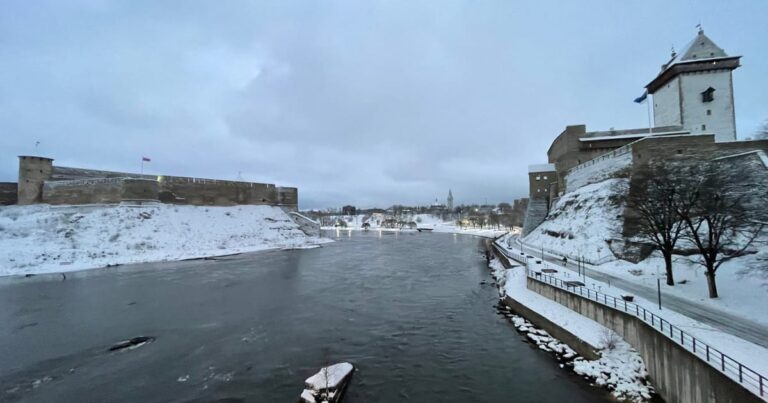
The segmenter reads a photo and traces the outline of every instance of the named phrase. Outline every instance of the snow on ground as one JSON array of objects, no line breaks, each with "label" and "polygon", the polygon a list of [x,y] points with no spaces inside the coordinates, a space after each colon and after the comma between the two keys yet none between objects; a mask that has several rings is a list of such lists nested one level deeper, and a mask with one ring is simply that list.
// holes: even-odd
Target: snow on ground
[{"label": "snow on ground", "polygon": [[247,252],[276,248],[302,248],[330,241],[306,236],[290,218],[279,207],[246,205],[227,207],[214,207],[155,204],[139,206],[120,205],[58,206],[41,205],[0,207],[0,275],[8,275],[70,271],[94,268],[117,264],[172,260]]},{"label": "snow on ground", "polygon": [[708,290],[704,267],[696,262],[697,256],[676,256],[673,261],[673,273],[676,285],[667,286],[663,259],[658,256],[652,256],[637,264],[619,260],[589,267],[596,270],[654,288],[656,288],[657,271],[662,279],[662,295],[671,295],[687,299],[694,303],[720,309],[737,316],[768,325],[768,289],[768,250],[760,250],[758,253],[731,260],[723,264],[716,273],[716,281],[719,297],[714,299],[708,297]]},{"label": "snow on ground", "polygon": [[[595,384],[608,388],[614,396],[622,400],[637,401],[650,400],[653,388],[647,379],[648,374],[641,357],[632,347],[617,335],[598,323],[526,288],[525,270],[521,267],[506,269],[496,258],[489,263],[493,274],[500,286],[500,294],[513,296],[517,301],[540,314],[559,326],[566,329],[597,350],[600,355],[599,360],[588,360],[578,356],[568,363],[576,373],[594,380]],[[524,319],[511,317],[518,330],[528,333],[528,337],[543,350],[557,353],[559,357],[567,359],[573,357],[572,350],[563,343],[558,341],[541,329],[536,329]]]},{"label": "snow on ground", "polygon": [[623,201],[628,191],[628,179],[615,178],[588,185],[563,195],[558,201],[544,222],[522,240],[527,244],[559,251],[575,260],[575,256],[583,256],[591,261],[598,261],[612,256],[606,240],[620,237],[622,228]]},{"label": "snow on ground", "polygon": [[566,176],[565,181],[567,187],[566,192],[570,192],[590,184],[599,182],[616,176],[618,172],[631,166],[632,160],[632,156],[631,152],[624,152],[623,154],[616,156],[607,155],[603,157],[599,157],[579,166],[578,169],[574,169]]},{"label": "snow on ground", "polygon": [[[504,229],[484,227],[485,228],[473,227],[458,227],[454,221],[445,221],[439,216],[428,214],[414,214],[402,220],[407,222],[411,221],[417,223],[417,228],[426,229],[430,229],[434,232],[451,233],[488,237],[497,237],[508,232]],[[367,223],[370,225],[369,230],[382,231],[417,231],[416,229],[402,228],[386,228],[381,226],[376,220],[365,215],[355,215],[351,216],[339,216],[338,219],[342,219],[347,223],[347,227],[340,228],[331,226],[321,227],[325,230],[338,230],[343,231],[348,230],[363,230],[362,223]]]}]

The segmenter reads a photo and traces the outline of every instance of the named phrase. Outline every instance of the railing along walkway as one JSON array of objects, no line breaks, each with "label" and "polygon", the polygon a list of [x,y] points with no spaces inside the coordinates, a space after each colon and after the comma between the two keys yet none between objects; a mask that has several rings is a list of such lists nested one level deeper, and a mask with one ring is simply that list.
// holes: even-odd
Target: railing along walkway
[{"label": "railing along walkway", "polygon": [[592,290],[582,286],[571,286],[561,279],[538,272],[530,270],[526,267],[527,277],[539,282],[547,284],[587,299],[634,316],[642,320],[656,330],[727,376],[740,384],[763,399],[768,401],[768,381],[765,377],[711,346],[705,343],[650,311],[634,303]]}]

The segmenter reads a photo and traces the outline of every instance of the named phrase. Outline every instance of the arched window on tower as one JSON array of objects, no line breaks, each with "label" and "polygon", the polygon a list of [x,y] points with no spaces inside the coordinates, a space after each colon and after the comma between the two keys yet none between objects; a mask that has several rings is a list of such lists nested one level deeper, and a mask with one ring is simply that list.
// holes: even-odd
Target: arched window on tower
[{"label": "arched window on tower", "polygon": [[709,103],[707,102],[712,102],[714,99],[714,95],[715,89],[711,87],[710,87],[701,93],[702,97],[702,102]]}]

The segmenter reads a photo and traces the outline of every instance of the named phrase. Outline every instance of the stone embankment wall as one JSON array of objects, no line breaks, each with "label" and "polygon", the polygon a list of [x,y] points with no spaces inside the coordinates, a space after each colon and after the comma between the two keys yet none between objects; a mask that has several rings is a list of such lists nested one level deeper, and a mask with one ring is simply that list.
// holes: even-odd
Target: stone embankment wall
[{"label": "stone embankment wall", "polygon": [[17,183],[9,182],[0,182],[0,205],[11,205],[17,203],[17,195],[18,187]]},{"label": "stone embankment wall", "polygon": [[294,211],[289,213],[289,217],[294,221],[305,234],[312,236],[319,236],[321,228],[320,222],[311,219],[299,213]]},{"label": "stone embankment wall", "polygon": [[546,199],[530,198],[528,204],[524,220],[523,231],[522,233],[524,237],[529,234],[544,221],[548,213],[548,202]]},{"label": "stone embankment wall", "polygon": [[654,386],[663,398],[669,403],[707,402],[716,403],[731,403],[760,402],[760,399],[749,391],[656,330],[636,317],[533,279],[528,278],[527,288],[560,304],[613,330],[637,350],[643,358]]}]

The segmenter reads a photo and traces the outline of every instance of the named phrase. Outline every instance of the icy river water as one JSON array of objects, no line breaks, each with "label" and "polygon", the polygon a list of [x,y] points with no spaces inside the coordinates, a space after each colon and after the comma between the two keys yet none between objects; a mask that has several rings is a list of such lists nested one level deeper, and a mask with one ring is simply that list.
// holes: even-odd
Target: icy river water
[{"label": "icy river water", "polygon": [[[344,402],[609,402],[607,393],[559,366],[553,357],[529,345],[493,307],[499,296],[494,286],[480,283],[490,281],[489,272],[477,250],[478,238],[445,234],[354,232],[326,233],[338,241],[317,249],[246,254],[219,259],[137,265],[67,274],[67,280],[55,275],[0,280],[0,401],[134,401],[138,402],[213,401],[294,402],[301,391],[303,380],[327,362],[350,361],[357,366]],[[134,349],[107,351],[116,342],[138,336],[154,336],[155,341]]]}]

